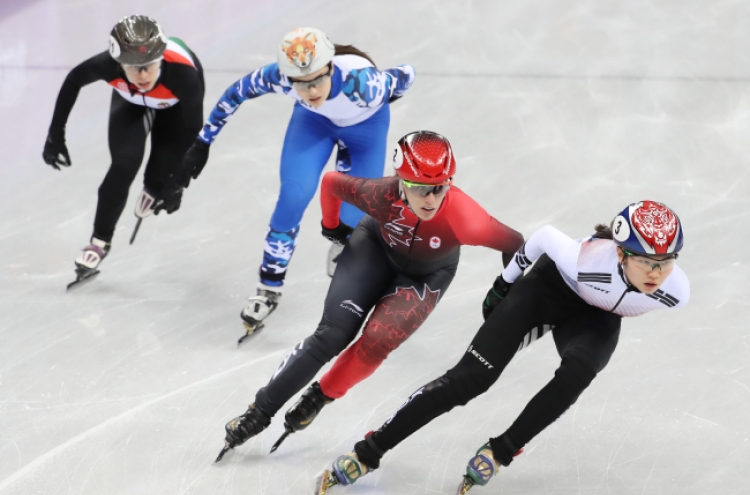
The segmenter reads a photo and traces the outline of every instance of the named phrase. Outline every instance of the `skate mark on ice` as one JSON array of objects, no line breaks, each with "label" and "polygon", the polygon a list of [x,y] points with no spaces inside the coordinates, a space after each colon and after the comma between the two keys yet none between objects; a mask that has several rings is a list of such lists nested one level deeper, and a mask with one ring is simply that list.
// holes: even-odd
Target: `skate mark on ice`
[{"label": "skate mark on ice", "polygon": [[746,391],[750,392],[750,388],[742,383],[736,380],[731,380],[736,383],[746,390]]},{"label": "skate mark on ice", "polygon": [[131,417],[152,405],[179,394],[194,387],[199,386],[235,372],[239,370],[259,363],[269,359],[276,359],[288,351],[284,349],[247,363],[242,364],[200,380],[183,386],[123,412],[81,433],[48,451],[6,478],[0,482],[0,492],[32,472],[39,467],[44,467],[47,461],[83,440],[120,421]]},{"label": "skate mark on ice", "polygon": [[694,415],[687,412],[683,412],[683,414],[696,419],[703,421],[712,425],[719,426],[719,424],[711,421]]}]

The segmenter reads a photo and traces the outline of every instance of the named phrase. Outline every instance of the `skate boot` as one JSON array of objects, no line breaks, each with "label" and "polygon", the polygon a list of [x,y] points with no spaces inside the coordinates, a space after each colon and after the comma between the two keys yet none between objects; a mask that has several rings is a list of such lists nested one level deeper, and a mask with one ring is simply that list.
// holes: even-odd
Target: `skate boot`
[{"label": "skate boot", "polygon": [[134,213],[136,217],[143,218],[149,216],[153,213],[153,207],[155,202],[155,198],[148,190],[144,188],[137,199]]},{"label": "skate boot", "polygon": [[353,484],[360,478],[369,472],[369,468],[364,464],[359,461],[356,453],[352,452],[341,456],[334,462],[330,469],[326,469],[320,474],[316,480],[315,495],[323,495],[331,487],[340,484],[345,486]]},{"label": "skate boot", "polygon": [[225,441],[225,445],[218,456],[215,462],[219,462],[227,451],[246,442],[249,439],[257,435],[270,425],[271,418],[255,407],[255,404],[251,404],[246,412],[242,415],[232,420],[225,425],[226,436]]},{"label": "skate boot", "polygon": [[137,218],[136,225],[130,239],[129,244],[133,244],[143,219],[153,213],[153,208],[155,201],[155,197],[144,188],[137,199],[134,213]]},{"label": "skate boot", "polygon": [[291,433],[302,430],[309,426],[324,406],[335,400],[323,394],[320,388],[319,382],[314,382],[302,395],[298,401],[285,413],[285,432],[277,441],[273,446],[270,452],[272,454]]},{"label": "skate boot", "polygon": [[338,260],[344,248],[344,245],[333,242],[329,249],[327,261],[327,274],[331,277],[333,277],[337,266]]},{"label": "skate boot", "polygon": [[[473,485],[485,486],[495,474],[496,475],[501,464],[494,457],[489,441],[479,448],[475,456],[470,459],[468,463],[466,472],[461,483],[458,488],[457,495],[463,495],[469,491]],[[520,455],[524,449],[519,449],[512,457]]]},{"label": "skate boot", "polygon": [[264,287],[258,287],[256,296],[248,297],[249,305],[241,311],[241,316],[247,333],[238,340],[238,346],[245,339],[263,327],[263,320],[275,310],[278,305],[279,298],[281,297],[281,292],[268,289]]},{"label": "skate boot", "polygon": [[477,452],[475,456],[470,459],[468,463],[466,472],[461,483],[458,488],[457,495],[462,495],[469,491],[473,485],[485,486],[496,473],[500,465],[494,458],[489,442],[483,445]]},{"label": "skate boot", "polygon": [[84,281],[93,277],[99,273],[98,266],[108,253],[111,247],[111,243],[102,240],[92,236],[91,240],[91,244],[84,248],[81,254],[76,258],[75,263],[76,267],[75,271],[76,275],[76,280],[67,285],[68,289]]}]

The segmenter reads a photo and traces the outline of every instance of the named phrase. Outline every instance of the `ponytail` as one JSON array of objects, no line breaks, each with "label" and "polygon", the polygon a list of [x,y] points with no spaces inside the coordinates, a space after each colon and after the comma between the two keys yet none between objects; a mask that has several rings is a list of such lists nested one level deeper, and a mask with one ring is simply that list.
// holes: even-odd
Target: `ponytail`
[{"label": "ponytail", "polygon": [[611,228],[611,226],[607,226],[603,224],[597,224],[595,227],[595,233],[591,237],[595,239],[613,239],[613,234]]},{"label": "ponytail", "polygon": [[343,55],[355,55],[366,59],[375,66],[376,65],[372,58],[364,52],[360,50],[352,45],[344,45],[334,44],[335,51],[334,56]]}]

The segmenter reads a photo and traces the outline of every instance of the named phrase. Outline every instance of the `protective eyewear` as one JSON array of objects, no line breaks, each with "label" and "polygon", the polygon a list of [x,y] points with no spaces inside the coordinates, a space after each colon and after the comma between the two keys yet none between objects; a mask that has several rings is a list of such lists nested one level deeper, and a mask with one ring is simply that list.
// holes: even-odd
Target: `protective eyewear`
[{"label": "protective eyewear", "polygon": [[329,63],[327,72],[310,81],[304,81],[290,80],[293,87],[298,91],[307,91],[313,87],[317,87],[326,81],[326,80],[331,78],[331,66]]},{"label": "protective eyewear", "polygon": [[661,271],[672,269],[678,256],[675,252],[672,257],[664,259],[656,259],[643,255],[636,255],[626,250],[622,250],[626,255],[630,257],[634,265],[648,272],[658,269]]},{"label": "protective eyewear", "polygon": [[402,184],[410,191],[422,197],[426,197],[431,193],[437,196],[444,194],[450,189],[452,179],[450,179],[440,184],[424,184],[402,180]]},{"label": "protective eyewear", "polygon": [[126,73],[135,75],[145,71],[145,72],[149,74],[155,72],[160,65],[161,60],[157,60],[148,64],[142,65],[122,65],[123,69]]}]

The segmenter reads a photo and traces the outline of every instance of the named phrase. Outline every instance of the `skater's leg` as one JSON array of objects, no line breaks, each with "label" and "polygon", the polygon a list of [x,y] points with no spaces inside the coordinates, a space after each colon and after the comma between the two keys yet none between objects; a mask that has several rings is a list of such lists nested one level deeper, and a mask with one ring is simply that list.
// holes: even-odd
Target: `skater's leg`
[{"label": "skater's leg", "polygon": [[150,132],[152,111],[147,111],[146,107],[131,104],[121,97],[117,92],[113,91],[109,122],[109,146],[112,162],[111,166],[99,188],[99,197],[94,225],[94,237],[107,242],[111,242],[116,224],[126,203],[129,188],[137,173],[143,159],[146,135]]},{"label": "skater's leg", "polygon": [[[356,125],[338,129],[338,138],[344,142],[350,159],[350,169],[345,173],[362,178],[378,178],[383,176],[386,159],[387,143],[387,135],[390,122],[390,114],[389,105],[383,105],[375,114],[365,121]],[[340,215],[341,221],[346,224],[352,226],[356,225],[364,214],[356,207],[343,202]]]},{"label": "skater's leg", "polygon": [[275,210],[271,219],[260,275],[261,283],[265,285],[279,288],[283,285],[287,267],[296,245],[296,235],[304,212],[316,192],[322,171],[331,153],[335,141],[332,135],[333,124],[328,120],[297,105],[294,111],[288,127],[282,152],[280,172],[281,187]]},{"label": "skater's leg", "polygon": [[[389,450],[433,419],[459,405],[464,405],[477,396],[485,392],[500,375],[517,351],[530,341],[532,337],[538,338],[543,334],[543,330],[566,316],[574,304],[586,305],[565,284],[551,261],[546,256],[539,259],[535,268],[516,282],[510,292],[481,327],[458,364],[441,377],[418,389],[407,401],[368,441],[384,452]],[[369,464],[379,459],[368,446],[360,441],[357,453],[363,461],[373,468],[378,466]],[[559,294],[562,289],[569,292],[562,299]]]},{"label": "skater's leg", "polygon": [[288,264],[296,247],[297,239],[299,232],[299,227],[298,225],[287,231],[280,231],[275,229],[271,226],[268,227],[264,244],[264,251],[262,263],[260,269],[260,282],[264,289],[281,291],[286,274]]},{"label": "skater's leg", "polygon": [[563,414],[577,399],[597,375],[607,364],[616,347],[619,335],[621,318],[617,315],[591,307],[591,310],[554,328],[553,335],[562,361],[552,380],[534,396],[508,430],[503,434],[490,441],[496,459],[506,465],[512,460],[513,454]]},{"label": "skater's leg", "polygon": [[298,344],[280,365],[268,384],[257,392],[255,404],[268,416],[273,416],[290,398],[311,381],[321,367],[345,348],[356,336],[367,314],[391,283],[394,273],[376,237],[377,233],[372,232],[360,224],[354,231],[342,255],[339,268],[333,278],[326,298],[323,316],[315,333]]},{"label": "skater's leg", "polygon": [[182,108],[178,106],[156,111],[151,132],[151,149],[144,173],[144,188],[152,194],[158,194],[161,190],[170,175],[179,171],[184,157],[199,131],[200,127],[188,127],[183,121]]},{"label": "skater's leg", "polygon": [[[458,406],[464,405],[474,398],[484,393],[497,379],[523,343],[525,337],[532,329],[542,326],[546,316],[538,313],[541,292],[539,283],[534,283],[538,277],[526,276],[516,282],[514,288],[480,328],[458,364],[442,376],[418,389],[381,428],[374,433],[371,441],[384,452],[393,448],[403,440],[437,417]],[[366,456],[365,463],[371,462],[371,456]]]},{"label": "skater's leg", "polygon": [[451,265],[425,277],[414,278],[401,274],[397,276],[388,294],[379,300],[365,326],[362,336],[339,357],[331,369],[321,378],[320,385],[322,391],[327,397],[340,398],[352,387],[368,377],[379,367],[389,354],[410,337],[423,323],[443,296],[455,275],[456,265]]}]

